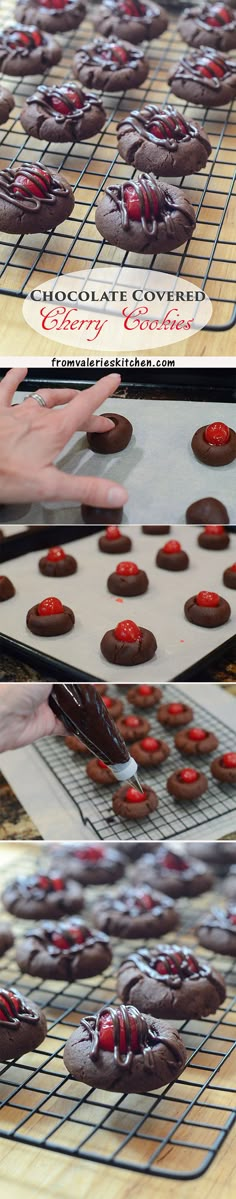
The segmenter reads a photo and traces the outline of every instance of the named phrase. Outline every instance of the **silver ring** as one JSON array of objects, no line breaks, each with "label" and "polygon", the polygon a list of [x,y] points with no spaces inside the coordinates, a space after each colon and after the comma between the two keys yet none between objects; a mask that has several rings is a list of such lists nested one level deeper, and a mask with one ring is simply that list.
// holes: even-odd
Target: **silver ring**
[{"label": "silver ring", "polygon": [[31,396],[31,398],[35,399],[38,404],[43,407],[47,407],[47,405],[45,399],[38,393],[32,393]]}]

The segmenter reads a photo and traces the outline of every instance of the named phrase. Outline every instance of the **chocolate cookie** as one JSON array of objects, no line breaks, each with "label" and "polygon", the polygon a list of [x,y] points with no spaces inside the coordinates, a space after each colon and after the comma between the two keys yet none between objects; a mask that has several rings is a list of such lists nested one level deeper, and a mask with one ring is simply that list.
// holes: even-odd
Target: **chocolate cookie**
[{"label": "chocolate cookie", "polygon": [[125,534],[120,532],[119,528],[115,525],[108,525],[106,531],[99,537],[98,546],[101,551],[111,554],[123,554],[129,552],[132,547],[132,540]]},{"label": "chocolate cookie", "polygon": [[214,952],[228,955],[234,957],[236,956],[236,908],[232,906],[226,911],[219,909],[214,909],[208,913],[203,913],[199,920],[195,930],[200,944]]},{"label": "chocolate cookie", "polygon": [[229,51],[236,47],[236,20],[232,10],[227,4],[219,3],[213,3],[205,4],[201,7],[198,5],[184,10],[179,23],[179,31],[183,40],[194,47],[213,47],[221,51]]},{"label": "chocolate cookie", "polygon": [[155,853],[148,853],[144,854],[139,864],[139,880],[145,882],[152,886],[157,886],[159,890],[176,899],[182,896],[195,897],[212,887],[213,877],[210,869],[200,860],[192,861],[190,857],[181,854],[170,848],[159,848]]},{"label": "chocolate cookie", "polygon": [[109,766],[104,763],[101,759],[93,758],[88,764],[86,768],[86,772],[88,777],[94,782],[102,786],[111,786],[114,782],[114,775],[112,771]]},{"label": "chocolate cookie", "polygon": [[175,737],[175,745],[178,751],[184,756],[200,756],[200,757],[213,752],[218,747],[218,738],[212,732],[199,727],[192,727],[194,728],[181,730]]},{"label": "chocolate cookie", "polygon": [[15,102],[14,98],[7,88],[0,84],[0,123],[3,124],[8,120],[11,110],[15,107]]},{"label": "chocolate cookie", "polygon": [[49,577],[60,577],[58,578],[69,576],[73,574],[77,571],[77,561],[73,556],[68,554],[60,547],[56,546],[49,549],[46,556],[42,557],[39,561],[39,569],[42,574]]},{"label": "chocolate cookie", "polygon": [[231,589],[236,589],[236,562],[234,563],[233,563],[231,567],[226,568],[223,574],[223,581],[225,586],[230,588]]},{"label": "chocolate cookie", "polygon": [[167,791],[176,801],[192,801],[200,798],[208,788],[208,782],[204,774],[191,767],[187,767],[181,770],[177,770],[167,779]]},{"label": "chocolate cookie", "polygon": [[101,651],[106,660],[119,666],[136,666],[148,661],[154,657],[157,647],[157,643],[154,634],[150,631],[130,620],[119,622],[116,628],[108,630],[104,635],[101,642]]},{"label": "chocolate cookie", "polygon": [[128,702],[138,708],[143,708],[144,710],[153,708],[159,702],[162,697],[162,693],[160,688],[149,684],[141,684],[133,688],[129,686],[127,697]]},{"label": "chocolate cookie", "polygon": [[222,525],[212,524],[214,525],[207,525],[200,534],[198,538],[198,544],[203,548],[210,550],[219,550],[227,548],[230,541],[230,538],[224,526]]},{"label": "chocolate cookie", "polygon": [[37,88],[36,92],[26,99],[21,115],[21,122],[28,135],[51,142],[80,142],[88,139],[101,130],[106,120],[106,113],[102,100],[97,98],[95,94],[85,92],[74,82],[68,82],[50,88],[42,85]]},{"label": "chocolate cookie", "polygon": [[188,57],[184,57],[173,69],[168,80],[174,94],[193,104],[201,104],[209,108],[226,104],[233,100],[236,94],[236,67],[233,62],[224,59],[223,55],[210,48],[203,48],[192,52]]},{"label": "chocolate cookie", "polygon": [[216,593],[212,592],[202,591],[198,595],[192,596],[185,602],[184,608],[185,616],[189,622],[202,627],[211,628],[221,626],[229,620],[231,614],[231,610],[227,601]]},{"label": "chocolate cookie", "polygon": [[151,173],[121,184],[109,186],[103,196],[99,197],[95,220],[97,229],[109,244],[116,245],[125,250],[148,254],[164,253],[170,251],[183,244],[191,237],[196,223],[195,212],[182,190],[172,185],[159,183]]},{"label": "chocolate cookie", "polygon": [[28,612],[26,620],[27,626],[31,632],[37,636],[47,637],[63,635],[69,632],[73,628],[75,621],[75,617],[73,612],[67,605],[63,605],[56,597],[50,597],[33,606]]},{"label": "chocolate cookie", "polygon": [[157,718],[160,723],[170,728],[170,729],[190,723],[193,718],[193,711],[191,707],[181,702],[174,702],[167,704],[162,704],[158,709]]},{"label": "chocolate cookie", "polygon": [[39,30],[35,24],[27,26],[19,24],[10,24],[0,32],[0,69],[2,73],[11,76],[24,76],[44,73],[60,61],[62,52],[57,42],[48,34]]},{"label": "chocolate cookie", "polygon": [[47,1031],[47,1025],[44,1013],[30,998],[23,996],[15,988],[5,989],[1,986],[0,993],[0,1061],[16,1060],[28,1051],[32,1052],[45,1038]]},{"label": "chocolate cookie", "polygon": [[170,526],[164,525],[153,525],[149,526],[144,525],[146,526],[142,526],[142,532],[147,535],[162,535],[166,534],[170,532]]},{"label": "chocolate cookie", "polygon": [[139,1013],[134,1007],[103,1007],[92,1016],[83,1017],[78,1028],[74,1030],[65,1047],[64,1058],[66,1067],[73,1077],[93,1087],[126,1093],[143,1093],[160,1088],[169,1083],[183,1071],[187,1060],[187,1055],[180,1034],[164,1023]]},{"label": "chocolate cookie", "polygon": [[54,0],[43,0],[42,4],[37,0],[20,0],[19,4],[17,4],[16,13],[19,17],[22,24],[35,23],[38,27],[53,33],[63,33],[74,29],[78,29],[86,14],[86,7],[82,0]]},{"label": "chocolate cookie", "polygon": [[79,753],[86,756],[90,756],[90,751],[83,741],[75,735],[71,734],[65,737],[65,743],[68,748],[74,752]]},{"label": "chocolate cookie", "polygon": [[40,163],[33,163],[19,162],[12,167],[0,170],[0,229],[4,232],[10,232],[18,234],[43,232],[53,229],[67,218],[72,212],[74,205],[73,193],[70,186],[60,173],[60,176],[53,171],[45,170]]},{"label": "chocolate cookie", "polygon": [[118,563],[115,571],[108,577],[107,584],[108,589],[113,595],[128,597],[132,597],[146,593],[149,585],[149,581],[146,572],[138,567],[136,563],[126,561]]},{"label": "chocolate cookie", "polygon": [[145,172],[151,172],[156,176],[179,176],[194,173],[204,167],[211,152],[211,146],[204,130],[195,120],[188,120],[183,113],[177,112],[175,108],[168,104],[161,109],[157,104],[147,104],[140,110],[134,110],[120,121],[117,127],[117,136],[120,155],[126,162]]},{"label": "chocolate cookie", "polygon": [[205,522],[218,523],[221,521],[224,525],[229,523],[229,516],[224,504],[213,497],[206,497],[200,499],[191,504],[186,511],[186,524],[205,524]]},{"label": "chocolate cookie", "polygon": [[18,944],[16,952],[16,959],[22,971],[34,976],[63,980],[69,983],[80,978],[86,978],[102,973],[109,965],[112,959],[112,955],[108,939],[106,935],[88,927],[83,920],[73,917],[56,924],[51,921],[45,921],[40,925],[25,932],[22,941]]},{"label": "chocolate cookie", "polygon": [[97,926],[110,936],[128,939],[136,939],[142,936],[146,940],[164,935],[176,927],[179,922],[179,917],[169,896],[165,896],[148,886],[129,886],[121,890],[115,895],[111,892],[104,896],[94,911],[94,919]]},{"label": "chocolate cookie", "polygon": [[154,791],[146,785],[141,792],[137,787],[124,783],[113,796],[112,801],[113,809],[115,814],[123,819],[141,819],[146,817],[156,810],[158,803],[158,797]]},{"label": "chocolate cookie", "polygon": [[7,885],[2,894],[2,898],[5,908],[16,916],[25,919],[38,919],[50,917],[59,918],[65,914],[71,914],[80,912],[83,906],[83,896],[81,888],[72,877],[60,877],[55,870],[50,870],[45,874],[36,874],[31,876],[15,878]]},{"label": "chocolate cookie", "polygon": [[7,950],[11,948],[14,942],[14,936],[10,925],[1,923],[0,926],[0,958],[3,957]]},{"label": "chocolate cookie", "polygon": [[124,854],[115,847],[105,846],[100,846],[94,843],[75,846],[77,844],[64,843],[54,852],[53,860],[59,863],[61,870],[72,879],[74,879],[84,887],[88,885],[96,885],[110,884],[116,882],[123,876],[125,867],[125,859]]},{"label": "chocolate cookie", "polygon": [[170,748],[165,741],[159,740],[152,737],[145,737],[144,739],[135,741],[132,745],[132,756],[138,764],[146,768],[160,766],[166,759],[170,752]]},{"label": "chocolate cookie", "polygon": [[107,40],[98,38],[78,49],[75,56],[73,66],[73,73],[82,83],[105,93],[122,92],[138,87],[144,82],[148,74],[149,65],[143,51],[139,48],[134,47],[128,42],[118,41],[112,37]]},{"label": "chocolate cookie", "polygon": [[8,600],[16,594],[15,589],[11,581],[5,576],[0,575],[0,603]]},{"label": "chocolate cookie", "polygon": [[227,896],[234,902],[236,902],[236,864],[232,864],[228,870],[226,879],[224,885],[224,889]]},{"label": "chocolate cookie", "polygon": [[111,717],[115,721],[122,715],[123,709],[123,703],[119,700],[108,695],[103,695],[103,702]]},{"label": "chocolate cookie", "polygon": [[133,1003],[138,1010],[147,1012],[152,1016],[160,1017],[164,1015],[168,1019],[186,1020],[206,1017],[217,1010],[225,999],[226,991],[224,980],[220,974],[211,968],[209,964],[197,958],[191,947],[172,945],[158,945],[151,949],[144,947],[131,954],[122,962],[118,972],[118,995],[124,1003]]},{"label": "chocolate cookie", "polygon": [[145,737],[148,732],[149,732],[150,726],[149,722],[142,716],[134,715],[124,715],[117,722],[118,728],[126,744],[130,744],[138,737]]},{"label": "chocolate cookie", "polygon": [[186,570],[189,565],[189,558],[186,552],[182,548],[179,542],[175,540],[169,540],[158,552],[156,558],[156,565],[162,569],[174,572]]},{"label": "chocolate cookie", "polygon": [[115,519],[121,522],[123,518],[123,507],[115,508],[103,508],[86,504],[81,504],[81,514],[84,524],[111,524]]},{"label": "chocolate cookie", "polygon": [[121,415],[105,412],[106,418],[113,422],[113,427],[105,433],[101,432],[95,432],[87,433],[87,441],[90,448],[93,452],[101,454],[113,454],[124,450],[131,440],[133,429],[132,425],[128,419]]},{"label": "chocolate cookie", "polygon": [[220,783],[225,783],[229,785],[236,785],[236,752],[227,752],[220,755],[218,758],[214,759],[211,765],[211,772],[214,778]]},{"label": "chocolate cookie", "polygon": [[115,36],[136,45],[144,41],[150,41],[161,36],[168,26],[168,19],[165,10],[151,0],[103,0],[102,4],[95,11],[95,16],[93,22],[95,30],[99,29],[104,37]]},{"label": "chocolate cookie", "polygon": [[222,422],[214,422],[207,426],[202,426],[195,432],[191,443],[193,452],[198,460],[202,463],[212,467],[218,467],[227,465],[234,461],[236,457],[236,433],[232,429]]}]

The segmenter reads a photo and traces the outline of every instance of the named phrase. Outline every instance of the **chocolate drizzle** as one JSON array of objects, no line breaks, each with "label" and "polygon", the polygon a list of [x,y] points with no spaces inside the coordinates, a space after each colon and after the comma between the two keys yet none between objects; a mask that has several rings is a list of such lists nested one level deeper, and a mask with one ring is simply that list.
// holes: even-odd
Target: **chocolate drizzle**
[{"label": "chocolate drizzle", "polygon": [[[236,75],[236,65],[232,62],[224,60],[222,55],[216,55],[216,51],[202,47],[202,58],[200,50],[192,54],[191,58],[183,58],[171,76],[172,81],[181,78],[193,80],[203,84],[202,86],[215,90],[219,89],[228,76],[232,75]],[[197,68],[203,65],[203,60],[206,60],[207,69],[213,68],[215,64],[223,73],[219,76],[212,74],[211,79],[205,75],[201,74]]]},{"label": "chocolate drizzle", "polygon": [[[155,144],[159,144],[166,147],[171,151],[176,150],[177,146],[180,141],[186,141],[196,136],[200,136],[199,131],[193,123],[189,122],[170,105],[166,105],[164,109],[159,109],[156,105],[148,104],[140,110],[135,110],[126,118],[118,124],[117,129],[122,131],[122,135],[131,129]],[[159,125],[161,133],[165,135],[159,137],[150,131],[153,124]],[[181,127],[180,121],[184,127],[184,131]],[[175,129],[173,131],[173,121],[175,125]]]},{"label": "chocolate drizzle", "polygon": [[69,189],[64,182],[61,182],[48,172],[50,190],[45,193],[45,185],[42,180],[42,193],[39,197],[27,190],[27,184],[23,189],[23,184],[19,185],[21,194],[14,193],[12,189],[15,184],[18,176],[23,176],[29,181],[34,180],[38,188],[40,185],[40,175],[35,173],[43,170],[40,163],[19,163],[16,170],[7,168],[0,172],[0,199],[25,212],[38,212],[43,204],[53,206],[58,198],[68,195]]},{"label": "chocolate drizzle", "polygon": [[[235,18],[232,21],[226,6],[225,10],[227,14],[227,19],[222,15],[222,11],[219,6],[206,4],[200,11],[189,8],[184,9],[184,19],[190,18],[195,20],[198,26],[203,28],[207,31],[213,30],[214,32],[223,28],[227,24],[227,31],[235,28]],[[217,23],[215,26],[209,25],[206,19],[209,16],[217,16]],[[218,7],[218,12],[215,11]]]},{"label": "chocolate drizzle", "polygon": [[[47,895],[52,892],[60,894],[66,887],[66,879],[60,879],[61,885],[60,889],[53,886],[54,877],[58,881],[58,876],[48,872],[48,875],[43,876],[38,875],[29,876],[26,878],[20,877],[14,881],[14,886],[17,893],[15,900],[19,895],[23,897],[30,897],[31,894],[33,898],[43,902]],[[40,878],[44,877],[45,883],[47,879],[47,885],[40,885]]]},{"label": "chocolate drizzle", "polygon": [[[75,95],[77,94],[84,99],[82,107],[76,108],[68,95],[67,85],[59,87],[54,87],[50,89],[43,85],[39,86],[36,92],[27,99],[27,105],[35,104],[54,119],[56,123],[76,123],[82,120],[85,114],[90,111],[95,106],[99,108],[103,111],[103,102],[96,95],[91,93],[87,94],[77,91],[75,84],[71,85],[74,89]],[[51,100],[52,96],[63,100],[64,98],[68,108],[68,113],[60,113],[52,107]]]},{"label": "chocolate drizzle", "polygon": [[142,0],[135,0],[136,13],[125,13],[124,0],[103,0],[102,7],[105,9],[111,9],[115,17],[121,17],[123,21],[129,24],[134,20],[140,20],[146,25],[151,24],[154,18],[160,15],[160,9],[158,5],[153,6],[148,3],[142,2]]},{"label": "chocolate drizzle", "polygon": [[[164,910],[171,908],[173,905],[170,897],[152,892],[151,888],[146,887],[145,892],[143,887],[126,889],[122,891],[115,898],[111,893],[106,894],[103,899],[101,905],[102,913],[107,911],[109,915],[115,911],[134,919],[143,916],[149,917],[162,915]],[[141,900],[144,895],[148,895],[153,901],[153,905],[149,907]]]},{"label": "chocolate drizzle", "polygon": [[[121,62],[117,59],[112,59],[112,50],[117,48],[117,41],[113,36],[107,39],[98,38],[92,43],[79,49],[76,56],[79,62],[80,67],[88,64],[92,64],[102,66],[106,72],[116,72],[120,70],[134,69],[144,58],[144,52],[130,44],[125,47],[127,54],[127,62]],[[106,58],[102,51],[111,49],[111,58]]]},{"label": "chocolate drizzle", "polygon": [[[23,58],[27,57],[35,50],[46,44],[48,38],[35,26],[26,27],[19,24],[10,26],[0,32],[0,63],[5,56],[13,60],[18,55]],[[12,36],[16,34],[16,40],[15,45],[12,45]],[[34,34],[37,34],[37,44],[34,38]],[[25,41],[21,41],[21,34]],[[20,39],[17,42],[17,33]]]},{"label": "chocolate drizzle", "polygon": [[[173,198],[173,194],[169,193],[167,186],[160,185],[152,173],[143,173],[138,180],[133,179],[118,186],[107,187],[106,193],[112,200],[120,214],[122,226],[126,232],[130,228],[130,224],[140,223],[145,234],[150,238],[156,238],[159,224],[173,228],[173,218],[176,212],[182,213],[192,228],[192,218],[188,211],[188,204],[184,195],[179,189],[178,197]],[[140,212],[139,220],[131,222],[127,208],[125,192],[131,185],[139,202]],[[158,205],[158,215],[155,214],[155,200]],[[149,209],[149,216],[145,214]]]},{"label": "chocolate drizzle", "polygon": [[[125,964],[133,963],[141,973],[155,979],[156,982],[160,982],[175,990],[180,989],[183,981],[187,979],[191,981],[195,982],[202,978],[206,978],[210,982],[217,988],[218,979],[211,970],[207,963],[199,961],[195,956],[190,949],[184,946],[170,945],[165,946],[152,951],[145,948],[139,950],[135,953],[130,955]],[[158,971],[157,967],[158,963],[162,966],[166,967],[166,971]],[[191,959],[194,968],[192,970],[188,959]],[[221,986],[218,991],[221,993]]]},{"label": "chocolate drizzle", "polygon": [[[131,1070],[135,1055],[142,1055],[146,1068],[152,1070],[155,1063],[153,1051],[159,1044],[164,1044],[179,1062],[179,1055],[171,1040],[159,1034],[157,1022],[148,1024],[147,1018],[134,1007],[121,1005],[117,1009],[113,1007],[102,1007],[96,1016],[82,1018],[80,1027],[85,1029],[91,1044],[90,1057],[96,1062],[99,1056],[99,1027],[103,1016],[109,1015],[112,1022],[114,1038],[113,1060],[119,1068]],[[132,1031],[132,1025],[130,1021],[134,1021],[137,1035],[138,1047],[134,1052],[131,1047]],[[123,1054],[120,1049],[120,1032],[123,1024],[126,1042],[126,1050]],[[120,1017],[123,1023],[120,1024]]]},{"label": "chocolate drizzle", "polygon": [[[108,938],[106,934],[94,930],[92,931],[87,927],[83,921],[73,919],[62,921],[58,925],[51,921],[44,921],[41,926],[26,930],[25,937],[32,939],[38,943],[38,948],[44,949],[51,958],[68,957],[72,958],[95,945],[108,945]],[[52,937],[56,932],[68,942],[67,948],[59,947],[53,942]],[[76,941],[72,932],[81,929],[84,939],[80,942]]]},{"label": "chocolate drizzle", "polygon": [[[219,929],[231,934],[236,935],[236,907],[234,908],[229,908],[226,913],[219,909],[213,909],[209,916],[205,914],[199,924],[199,930],[204,928],[208,929]],[[235,924],[231,922],[230,916],[235,915]]]},{"label": "chocolate drizzle", "polygon": [[21,1022],[34,1023],[38,1023],[39,1017],[37,1013],[27,1006],[26,1002],[19,992],[14,989],[8,990],[1,988],[0,991],[0,1024],[1,1022],[1,1012],[4,1018],[4,1023],[6,1022],[16,1029],[18,1028]]}]

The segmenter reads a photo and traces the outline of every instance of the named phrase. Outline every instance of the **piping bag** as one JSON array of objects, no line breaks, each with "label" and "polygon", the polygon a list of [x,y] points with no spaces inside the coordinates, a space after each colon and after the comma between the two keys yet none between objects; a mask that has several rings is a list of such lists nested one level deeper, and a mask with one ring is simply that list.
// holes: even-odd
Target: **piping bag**
[{"label": "piping bag", "polygon": [[93,684],[67,684],[54,684],[48,700],[49,705],[57,717],[69,731],[80,737],[92,753],[111,767],[114,775],[121,784],[135,776],[135,784],[142,792],[142,788],[137,776],[137,764],[131,756],[123,739],[103,702],[101,695]]}]

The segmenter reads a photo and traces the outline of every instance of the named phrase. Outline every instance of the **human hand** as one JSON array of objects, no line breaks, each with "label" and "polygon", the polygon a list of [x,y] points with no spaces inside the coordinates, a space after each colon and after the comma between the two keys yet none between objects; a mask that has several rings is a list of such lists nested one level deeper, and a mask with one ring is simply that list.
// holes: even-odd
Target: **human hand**
[{"label": "human hand", "polygon": [[15,502],[56,502],[69,501],[75,505],[85,503],[92,506],[116,508],[122,506],[128,497],[126,489],[109,479],[71,476],[54,465],[55,460],[73,434],[79,431],[108,431],[112,426],[112,422],[104,416],[94,416],[94,412],[108,397],[113,395],[120,383],[120,376],[115,373],[102,378],[91,387],[82,392],[70,389],[42,388],[40,394],[46,402],[46,407],[40,406],[32,396],[27,397],[23,404],[12,406],[14,393],[27,374],[27,368],[13,369],[8,372],[0,384],[0,437],[1,451],[0,474],[0,502],[5,504]]},{"label": "human hand", "polygon": [[48,698],[52,689],[52,684],[33,683],[1,683],[0,688],[0,752],[11,750],[27,745],[42,737],[51,735],[65,735],[65,727],[55,716],[48,704]]}]

